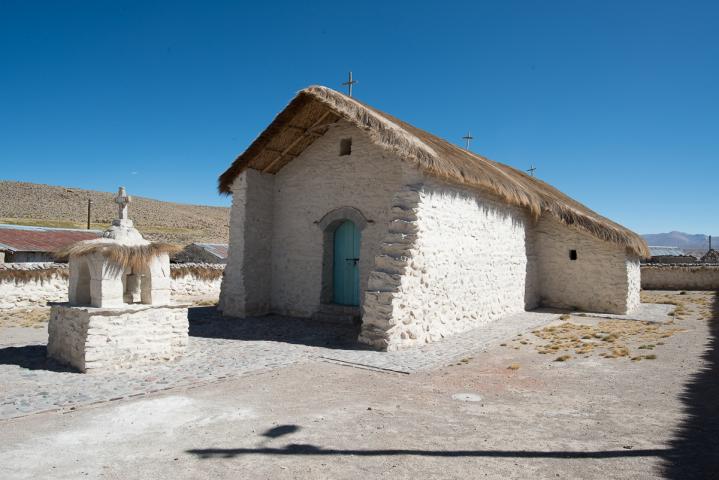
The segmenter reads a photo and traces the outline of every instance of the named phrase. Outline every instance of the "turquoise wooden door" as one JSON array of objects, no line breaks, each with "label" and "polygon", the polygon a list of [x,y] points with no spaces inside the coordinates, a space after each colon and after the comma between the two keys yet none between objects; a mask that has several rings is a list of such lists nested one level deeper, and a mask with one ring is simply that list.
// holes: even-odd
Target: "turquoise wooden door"
[{"label": "turquoise wooden door", "polygon": [[360,239],[359,230],[353,222],[345,221],[335,230],[334,237],[333,282],[333,303],[342,305],[359,306],[359,261]]}]

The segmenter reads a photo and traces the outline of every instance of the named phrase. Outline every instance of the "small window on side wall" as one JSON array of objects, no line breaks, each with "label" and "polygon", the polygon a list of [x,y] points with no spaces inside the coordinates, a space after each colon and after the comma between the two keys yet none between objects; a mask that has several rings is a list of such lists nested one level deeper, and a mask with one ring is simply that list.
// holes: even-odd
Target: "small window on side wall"
[{"label": "small window on side wall", "polygon": [[345,138],[340,140],[340,150],[339,155],[342,156],[351,155],[352,142],[352,138]]},{"label": "small window on side wall", "polygon": [[577,250],[573,249],[571,251],[570,249],[569,256],[570,260],[574,261],[578,259]]}]

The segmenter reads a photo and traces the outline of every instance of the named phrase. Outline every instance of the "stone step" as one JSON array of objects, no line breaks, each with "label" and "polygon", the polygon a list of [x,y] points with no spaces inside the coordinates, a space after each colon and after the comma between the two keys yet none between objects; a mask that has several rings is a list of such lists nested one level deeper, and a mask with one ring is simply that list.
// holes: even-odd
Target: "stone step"
[{"label": "stone step", "polygon": [[359,307],[330,304],[326,304],[321,306],[319,311],[312,315],[312,319],[319,322],[328,323],[347,325],[353,325],[361,323],[361,311]]}]

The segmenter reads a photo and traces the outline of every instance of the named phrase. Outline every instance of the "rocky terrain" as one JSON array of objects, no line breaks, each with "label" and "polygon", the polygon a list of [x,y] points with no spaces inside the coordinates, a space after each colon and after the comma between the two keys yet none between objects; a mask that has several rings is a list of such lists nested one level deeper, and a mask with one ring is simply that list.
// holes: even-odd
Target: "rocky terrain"
[{"label": "rocky terrain", "polygon": [[[91,219],[92,228],[103,229],[108,226],[117,213],[113,199],[116,193],[11,181],[0,181],[0,223],[72,228],[84,228],[86,224],[88,198],[93,202]],[[174,203],[133,196],[133,201],[130,208],[131,216],[136,226],[148,240],[163,241],[181,244],[196,242],[228,243],[229,208]]]}]

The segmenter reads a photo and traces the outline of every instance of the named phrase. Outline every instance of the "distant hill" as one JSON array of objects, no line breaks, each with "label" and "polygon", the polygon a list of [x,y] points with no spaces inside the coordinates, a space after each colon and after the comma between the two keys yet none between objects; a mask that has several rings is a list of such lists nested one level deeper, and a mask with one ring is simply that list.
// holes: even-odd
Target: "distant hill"
[{"label": "distant hill", "polygon": [[[686,250],[702,250],[706,251],[708,248],[708,235],[704,234],[689,234],[677,231],[673,231],[668,233],[648,234],[643,234],[642,236],[650,246],[674,246],[682,248]],[[712,242],[715,249],[719,244],[719,237],[713,237]]]},{"label": "distant hill", "polygon": [[[117,207],[114,202],[115,192],[103,192],[58,186],[9,181],[0,181],[0,223],[57,227],[85,228],[87,215],[87,199],[93,200],[91,222],[94,229],[105,229],[117,215]],[[134,196],[130,208],[130,217],[143,235],[149,240],[185,244],[194,242],[227,243],[229,234],[229,208],[173,203]]]}]

